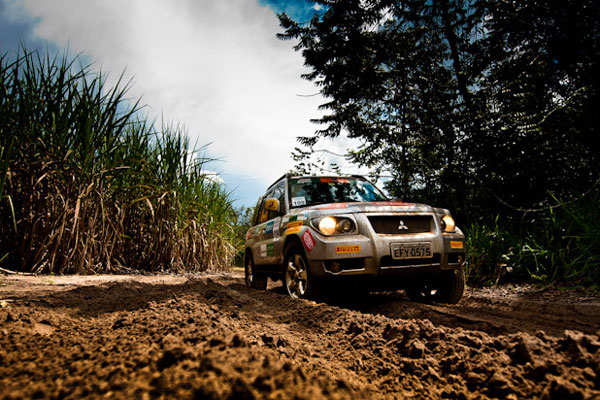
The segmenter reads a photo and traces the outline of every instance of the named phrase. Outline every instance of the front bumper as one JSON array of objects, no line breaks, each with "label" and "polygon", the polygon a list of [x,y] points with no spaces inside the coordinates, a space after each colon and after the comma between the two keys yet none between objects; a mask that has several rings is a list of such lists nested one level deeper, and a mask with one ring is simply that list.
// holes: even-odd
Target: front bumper
[{"label": "front bumper", "polygon": [[[398,235],[386,235],[368,231],[366,235],[357,234],[353,235],[323,236],[311,228],[305,228],[310,230],[316,244],[307,255],[312,275],[318,278],[352,276],[388,277],[408,275],[436,273],[443,270],[460,268],[463,264],[465,259],[464,237],[461,233],[449,234],[438,232]],[[393,259],[391,248],[393,243],[414,244],[423,242],[430,243],[432,256],[423,258]]]}]

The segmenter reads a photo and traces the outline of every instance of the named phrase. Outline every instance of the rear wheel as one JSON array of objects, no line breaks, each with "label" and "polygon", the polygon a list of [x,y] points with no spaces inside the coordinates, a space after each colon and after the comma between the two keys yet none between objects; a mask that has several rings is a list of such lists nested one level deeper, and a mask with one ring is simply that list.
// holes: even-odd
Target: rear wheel
[{"label": "rear wheel", "polygon": [[286,249],[284,259],[284,267],[283,282],[289,296],[293,298],[313,298],[317,297],[319,282],[310,274],[309,265],[302,248],[298,243],[290,243]]},{"label": "rear wheel", "polygon": [[249,253],[246,257],[245,268],[245,281],[246,285],[255,289],[265,290],[267,286],[267,276],[256,272],[252,256]]}]

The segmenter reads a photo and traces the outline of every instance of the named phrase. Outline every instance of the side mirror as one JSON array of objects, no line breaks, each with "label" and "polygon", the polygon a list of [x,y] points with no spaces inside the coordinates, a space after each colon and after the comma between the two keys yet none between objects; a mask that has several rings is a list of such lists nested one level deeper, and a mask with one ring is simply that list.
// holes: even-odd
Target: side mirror
[{"label": "side mirror", "polygon": [[269,198],[265,200],[265,209],[269,211],[272,211],[279,212],[279,202],[277,199],[271,198]]}]

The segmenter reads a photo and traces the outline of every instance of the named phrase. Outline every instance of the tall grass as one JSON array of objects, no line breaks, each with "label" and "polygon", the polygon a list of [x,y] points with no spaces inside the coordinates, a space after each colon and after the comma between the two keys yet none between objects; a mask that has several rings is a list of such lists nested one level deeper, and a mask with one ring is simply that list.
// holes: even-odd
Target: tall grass
[{"label": "tall grass", "polygon": [[207,161],[190,142],[181,128],[163,124],[159,129],[140,116],[138,103],[131,105],[125,97],[129,86],[120,80],[114,87],[107,87],[105,77],[91,72],[90,66],[75,66],[79,59],[53,58],[23,51],[12,61],[5,53],[0,60],[0,147],[2,151],[0,178],[4,192],[0,206],[0,254],[8,253],[3,264],[22,271],[68,273],[122,272],[132,269],[144,271],[199,271],[221,268],[230,264],[233,254],[231,221],[234,215],[228,193],[205,175],[204,168]]},{"label": "tall grass", "polygon": [[561,282],[571,285],[584,286],[600,291],[600,222],[600,192],[597,190],[578,200],[568,203],[557,200],[557,207],[548,210],[544,213],[512,223],[508,221],[499,222],[499,218],[486,223],[472,223],[466,230],[468,246],[467,263],[467,270],[470,281],[476,284],[496,283],[502,281],[528,281],[544,283]]},{"label": "tall grass", "polygon": [[240,267],[244,267],[245,243],[247,231],[252,227],[251,219],[255,209],[255,207],[243,207],[236,208],[236,220],[233,226],[234,227],[235,237],[233,243],[236,249],[236,253],[234,259],[234,265]]}]

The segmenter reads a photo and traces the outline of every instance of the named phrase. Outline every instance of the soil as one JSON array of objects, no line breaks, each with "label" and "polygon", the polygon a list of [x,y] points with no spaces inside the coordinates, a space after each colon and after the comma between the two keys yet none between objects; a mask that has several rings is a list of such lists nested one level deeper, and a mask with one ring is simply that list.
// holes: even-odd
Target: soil
[{"label": "soil", "polygon": [[0,276],[0,398],[187,398],[230,399],[400,398],[463,399],[510,398],[583,399],[600,398],[600,298],[573,292],[527,287],[504,287],[488,289],[468,289],[462,301],[456,306],[418,304],[409,301],[401,292],[383,293],[354,298],[350,295],[323,303],[288,299],[277,282],[263,292],[244,287],[241,272],[219,274],[188,276],[92,276],[40,277]]}]

